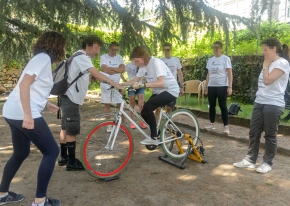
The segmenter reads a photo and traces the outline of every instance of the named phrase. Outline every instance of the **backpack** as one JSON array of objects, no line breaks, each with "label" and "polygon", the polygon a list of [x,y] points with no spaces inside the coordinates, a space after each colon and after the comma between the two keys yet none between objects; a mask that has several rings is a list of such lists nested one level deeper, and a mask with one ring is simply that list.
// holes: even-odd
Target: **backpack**
[{"label": "backpack", "polygon": [[239,111],[242,111],[240,105],[236,103],[231,103],[229,109],[228,110],[228,114],[231,115],[237,115]]},{"label": "backpack", "polygon": [[[60,62],[56,68],[52,73],[53,78],[53,82],[54,84],[51,90],[50,94],[55,95],[64,95],[70,86],[80,78],[80,77],[84,74],[80,72],[78,76],[70,83],[68,83],[68,76],[69,68],[71,64],[74,57],[84,54],[83,52],[78,52],[76,53],[64,60]],[[79,91],[76,83],[76,89],[78,93]]]}]

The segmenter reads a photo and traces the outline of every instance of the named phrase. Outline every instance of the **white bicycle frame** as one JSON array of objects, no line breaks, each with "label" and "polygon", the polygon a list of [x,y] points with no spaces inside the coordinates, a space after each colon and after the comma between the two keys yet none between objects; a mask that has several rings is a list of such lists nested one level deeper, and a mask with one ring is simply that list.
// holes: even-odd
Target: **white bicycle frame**
[{"label": "white bicycle frame", "polygon": [[[115,117],[117,124],[118,125],[114,125],[109,137],[107,144],[105,147],[110,150],[113,150],[115,141],[120,128],[120,126],[122,122],[122,115],[131,123],[135,126],[138,131],[145,137],[148,138],[152,138],[144,132],[144,130],[139,127],[130,117],[124,110],[124,106],[126,106],[139,120],[144,122],[149,129],[149,126],[143,119],[130,105],[125,102],[125,100],[122,100],[120,108],[118,112]],[[157,128],[160,128],[162,118],[165,118],[169,120],[171,124],[170,125],[176,132],[176,130],[180,132],[180,137],[172,138],[170,136],[170,140],[166,140],[162,142],[160,142],[160,144],[168,142],[174,141],[183,137],[184,135],[176,125],[170,120],[170,116],[163,112],[161,108],[160,112],[157,125]],[[116,89],[112,88],[112,97],[115,93],[115,95],[119,95],[120,99],[122,96]],[[111,141],[111,146],[110,144]]]}]

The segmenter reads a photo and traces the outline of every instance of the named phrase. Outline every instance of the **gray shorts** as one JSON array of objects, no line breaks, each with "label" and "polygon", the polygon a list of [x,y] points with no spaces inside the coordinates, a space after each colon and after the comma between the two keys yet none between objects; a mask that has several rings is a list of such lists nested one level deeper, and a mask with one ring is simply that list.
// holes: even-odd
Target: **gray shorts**
[{"label": "gray shorts", "polygon": [[61,125],[61,129],[63,130],[66,130],[66,134],[69,135],[76,135],[80,134],[80,114],[79,105],[74,103],[65,95],[61,96],[61,107],[60,105],[62,117]]}]

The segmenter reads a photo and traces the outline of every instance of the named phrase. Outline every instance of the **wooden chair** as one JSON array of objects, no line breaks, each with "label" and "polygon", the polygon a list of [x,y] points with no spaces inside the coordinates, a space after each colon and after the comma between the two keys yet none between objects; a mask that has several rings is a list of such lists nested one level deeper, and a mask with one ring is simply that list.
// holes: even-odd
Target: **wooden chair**
[{"label": "wooden chair", "polygon": [[[199,86],[199,90],[200,90],[202,97],[202,106],[204,103],[204,95],[203,90],[204,92],[205,84],[206,80],[205,80],[201,82]],[[198,101],[199,103],[199,100]]]},{"label": "wooden chair", "polygon": [[[186,100],[186,95],[191,94],[198,94],[198,103],[199,105],[200,93],[200,87],[199,87],[201,83],[201,81],[197,80],[191,80],[184,82],[183,87],[184,85],[184,90],[185,102]],[[181,104],[182,96],[181,98],[180,96],[180,106]]]}]

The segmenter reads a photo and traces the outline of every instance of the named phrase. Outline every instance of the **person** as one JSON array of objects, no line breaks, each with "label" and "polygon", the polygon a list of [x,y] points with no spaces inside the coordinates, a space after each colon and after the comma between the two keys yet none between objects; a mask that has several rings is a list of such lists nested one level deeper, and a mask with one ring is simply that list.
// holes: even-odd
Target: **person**
[{"label": "person", "polygon": [[[167,65],[167,66],[170,70],[177,81],[177,73],[180,87],[180,95],[181,97],[184,93],[183,82],[183,78],[182,67],[180,61],[177,57],[173,57],[172,54],[172,44],[168,43],[164,43],[162,47],[163,47],[164,57],[160,59]],[[169,115],[172,111],[176,103],[176,101],[173,102],[167,105],[166,110]]]},{"label": "person", "polygon": [[79,55],[73,58],[72,62],[69,69],[68,78],[68,82],[72,81],[82,72],[83,74],[77,81],[70,86],[65,95],[61,95],[61,102],[60,106],[62,115],[61,127],[60,136],[60,156],[58,160],[58,166],[66,166],[66,170],[69,171],[84,170],[82,163],[77,159],[75,154],[76,148],[76,137],[80,132],[80,113],[79,106],[83,104],[88,88],[90,76],[89,78],[90,73],[94,78],[103,82],[110,86],[111,85],[117,88],[123,88],[107,77],[99,72],[93,65],[91,59],[95,57],[100,53],[100,49],[103,44],[102,40],[97,36],[93,35],[89,35],[83,39],[82,44],[82,49],[77,51],[83,53],[83,55]]},{"label": "person", "polygon": [[[135,46],[132,51],[130,57],[132,61],[139,69],[138,73],[134,79],[127,82],[120,84],[123,85],[132,86],[136,89],[142,87],[147,88],[151,88],[153,93],[149,100],[145,103],[141,112],[141,115],[148,125],[149,125],[151,134],[151,138],[147,138],[142,141],[141,140],[141,144],[150,145],[158,145],[159,143],[155,116],[153,111],[157,108],[168,104],[176,100],[179,94],[180,90],[177,82],[172,73],[163,61],[150,55],[144,48],[140,46]],[[148,83],[140,84],[141,77],[145,77]]]},{"label": "person", "polygon": [[264,57],[263,68],[259,76],[258,83],[258,91],[256,92],[256,96],[250,124],[248,153],[242,161],[232,164],[236,167],[241,168],[256,168],[256,162],[258,158],[261,134],[264,130],[265,146],[265,151],[263,157],[263,161],[255,171],[259,173],[266,173],[272,170],[273,160],[277,151],[277,135],[280,118],[284,111],[285,104],[284,95],[288,82],[290,69],[288,61],[290,60],[289,47],[285,44],[282,46],[279,40],[275,38],[267,38],[262,43],[262,52]]},{"label": "person", "polygon": [[24,69],[15,88],[10,94],[3,107],[3,115],[11,130],[12,135],[13,153],[11,157],[5,165],[0,187],[0,206],[7,203],[18,202],[24,199],[23,195],[10,192],[9,188],[12,180],[23,162],[28,156],[30,152],[30,146],[31,142],[39,149],[43,156],[38,170],[35,200],[32,204],[34,206],[59,206],[61,201],[46,197],[47,188],[52,175],[57,157],[59,153],[59,149],[55,140],[46,122],[40,113],[46,106],[49,111],[53,112],[57,112],[59,108],[47,101],[53,85],[52,72],[52,63],[60,61],[64,57],[66,41],[65,37],[59,33],[52,30],[41,35],[34,46],[34,56],[28,63]]},{"label": "person", "polygon": [[[139,111],[141,112],[143,108],[144,102],[144,96],[145,90],[144,88],[140,88],[135,90],[130,90],[129,89],[128,94],[130,105],[133,108],[135,108],[136,102],[135,100],[137,95],[138,99],[138,103]],[[129,81],[134,79],[136,76],[138,72],[139,68],[135,66],[131,61],[130,63],[126,64],[125,68],[129,78]],[[141,121],[140,124],[141,128],[146,129],[147,127],[145,123]],[[134,116],[133,112],[130,111],[130,117],[133,121],[134,118]],[[131,129],[135,129],[135,125],[131,123],[130,122],[130,127]],[[121,77],[124,82],[126,82],[126,80],[122,74],[121,73]],[[138,82],[141,84],[142,84],[142,79]]]},{"label": "person", "polygon": [[221,41],[216,41],[213,45],[214,56],[209,59],[206,67],[208,70],[204,90],[204,94],[208,96],[209,108],[209,112],[210,124],[204,128],[207,130],[211,130],[215,129],[216,104],[216,99],[218,99],[219,106],[221,111],[224,128],[224,134],[230,134],[228,123],[227,96],[232,94],[232,80],[233,82],[232,73],[232,67],[230,58],[227,56],[222,54],[222,49],[223,45]]},{"label": "person", "polygon": [[[118,83],[120,82],[121,73],[125,72],[125,67],[122,56],[118,55],[117,53],[119,49],[119,45],[117,42],[113,42],[109,44],[109,49],[108,53],[101,56],[100,61],[101,73],[105,75],[110,79],[115,82]],[[117,107],[120,108],[120,105],[123,99],[118,96],[117,95],[112,98],[111,98],[112,93],[110,89],[110,85],[102,83],[100,85],[102,94],[101,97],[101,101],[104,105],[104,113],[108,114],[110,113],[111,99],[112,99],[112,103],[117,104]],[[107,126],[107,132],[111,132],[112,130],[112,125]],[[106,118],[108,119],[111,117],[107,114]]]}]

